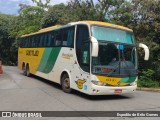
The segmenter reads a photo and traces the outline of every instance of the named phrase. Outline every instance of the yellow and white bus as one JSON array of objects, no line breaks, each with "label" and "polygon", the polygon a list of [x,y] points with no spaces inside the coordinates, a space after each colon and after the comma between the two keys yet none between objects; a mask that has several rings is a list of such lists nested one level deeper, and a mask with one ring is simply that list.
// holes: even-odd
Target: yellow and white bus
[{"label": "yellow and white bus", "polygon": [[[59,84],[62,86],[63,91],[69,93],[73,89],[77,90],[84,93],[91,95],[103,95],[116,94],[131,93],[135,91],[137,87],[137,76],[138,72],[137,57],[137,52],[136,45],[132,29],[116,25],[103,22],[95,21],[80,21],[78,22],[69,23],[66,25],[61,26],[59,25],[43,29],[35,33],[24,35],[20,38],[20,44],[18,52],[18,67],[23,70],[24,74],[28,76],[31,74],[41,77]],[[147,46],[143,44],[139,44],[139,47],[144,48],[145,54],[144,60],[148,60],[149,56],[149,50]]]}]

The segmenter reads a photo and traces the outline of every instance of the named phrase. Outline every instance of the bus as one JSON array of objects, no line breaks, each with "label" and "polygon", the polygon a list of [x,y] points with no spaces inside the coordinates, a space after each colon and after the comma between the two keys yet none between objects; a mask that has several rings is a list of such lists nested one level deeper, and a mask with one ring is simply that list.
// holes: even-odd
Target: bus
[{"label": "bus", "polygon": [[89,95],[104,95],[117,94],[132,93],[137,89],[138,71],[137,52],[137,48],[139,47],[144,49],[144,60],[149,60],[149,51],[148,47],[144,44],[140,43],[138,45],[136,44],[133,32],[131,29],[125,27],[104,22],[96,21],[79,21],[77,22],[72,22],[65,25],[58,25],[42,29],[37,32],[25,35],[20,38],[18,53],[18,67],[23,71],[24,75],[29,76],[32,74],[43,78],[52,81],[61,85],[64,92],[69,93],[73,90],[76,90]]}]

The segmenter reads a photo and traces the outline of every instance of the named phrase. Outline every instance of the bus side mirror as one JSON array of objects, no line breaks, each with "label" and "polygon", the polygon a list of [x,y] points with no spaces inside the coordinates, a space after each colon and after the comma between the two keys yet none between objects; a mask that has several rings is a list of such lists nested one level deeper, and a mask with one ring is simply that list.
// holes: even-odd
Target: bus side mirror
[{"label": "bus side mirror", "polygon": [[91,45],[92,43],[91,53],[92,57],[97,57],[98,56],[98,52],[99,48],[98,41],[95,39],[97,38],[91,37]]},{"label": "bus side mirror", "polygon": [[138,47],[143,48],[145,52],[144,60],[149,60],[149,49],[145,44],[139,43]]}]

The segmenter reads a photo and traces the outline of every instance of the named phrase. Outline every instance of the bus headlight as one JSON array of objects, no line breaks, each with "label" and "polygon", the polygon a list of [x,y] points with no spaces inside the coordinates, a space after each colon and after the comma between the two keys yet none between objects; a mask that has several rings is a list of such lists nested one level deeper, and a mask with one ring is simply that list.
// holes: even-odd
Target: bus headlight
[{"label": "bus headlight", "polygon": [[135,81],[129,84],[132,86],[133,86],[137,85],[137,81]]},{"label": "bus headlight", "polygon": [[91,82],[96,85],[101,86],[106,86],[107,84],[103,82],[99,81],[92,80]]}]

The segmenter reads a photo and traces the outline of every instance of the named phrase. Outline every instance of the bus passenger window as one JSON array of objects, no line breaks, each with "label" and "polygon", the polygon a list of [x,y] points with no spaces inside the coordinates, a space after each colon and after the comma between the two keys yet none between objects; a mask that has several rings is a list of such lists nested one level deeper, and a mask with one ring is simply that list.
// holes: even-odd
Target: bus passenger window
[{"label": "bus passenger window", "polygon": [[62,46],[67,47],[73,47],[74,43],[74,33],[75,27],[73,27],[75,26],[63,29],[61,33],[62,33]]},{"label": "bus passenger window", "polygon": [[42,34],[44,35],[44,39],[43,46],[46,47],[47,47],[48,41],[48,34],[44,33],[46,34]]},{"label": "bus passenger window", "polygon": [[55,42],[54,43],[55,38],[55,34],[54,33],[56,32],[51,32],[51,39],[50,46],[53,47]]},{"label": "bus passenger window", "polygon": [[38,34],[35,38],[35,47],[39,47],[39,36]]},{"label": "bus passenger window", "polygon": [[36,41],[35,36],[32,37],[31,38],[31,47],[37,47],[35,46],[36,44],[35,39]]},{"label": "bus passenger window", "polygon": [[48,33],[48,38],[47,47],[51,47],[51,42],[52,38],[51,33]]},{"label": "bus passenger window", "polygon": [[62,46],[66,47],[67,45],[67,29],[66,28],[62,30],[61,29],[62,42]]},{"label": "bus passenger window", "polygon": [[25,39],[26,38],[22,38],[20,39],[19,40],[19,45],[22,49],[24,47]]},{"label": "bus passenger window", "polygon": [[39,47],[44,47],[43,44],[44,39],[44,35],[42,34],[41,33],[40,38]]},{"label": "bus passenger window", "polygon": [[24,38],[23,43],[23,47],[26,48],[28,43],[26,42],[28,42],[28,38]]},{"label": "bus passenger window", "polygon": [[75,27],[72,27],[68,29],[67,34],[67,46],[72,47],[74,46],[74,35]]},{"label": "bus passenger window", "polygon": [[61,37],[60,30],[56,30],[58,31],[55,31],[55,41],[54,39],[55,43],[55,46],[61,46]]},{"label": "bus passenger window", "polygon": [[27,43],[26,47],[31,47],[31,37],[28,37],[27,39]]}]

